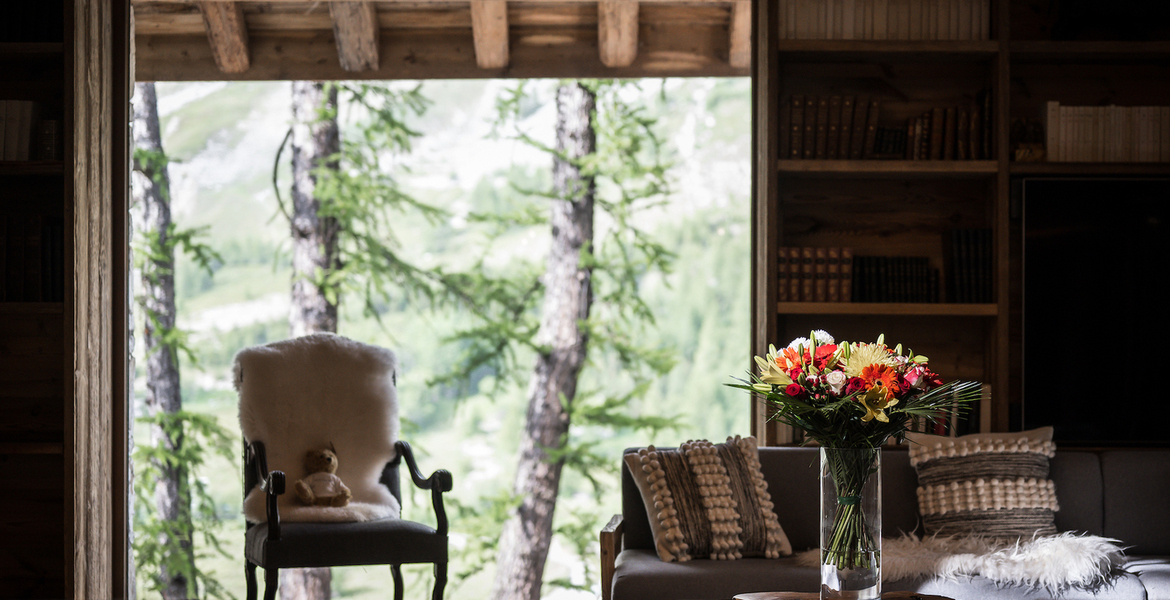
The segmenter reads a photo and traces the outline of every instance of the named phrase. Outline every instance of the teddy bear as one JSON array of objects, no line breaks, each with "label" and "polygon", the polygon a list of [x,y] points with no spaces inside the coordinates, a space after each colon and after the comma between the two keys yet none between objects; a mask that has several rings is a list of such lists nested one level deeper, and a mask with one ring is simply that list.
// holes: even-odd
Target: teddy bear
[{"label": "teddy bear", "polygon": [[304,465],[307,475],[302,479],[295,481],[294,489],[297,496],[304,504],[312,506],[341,507],[346,506],[352,497],[351,492],[335,473],[338,467],[338,461],[335,450],[331,443],[329,448],[311,450],[305,454]]}]

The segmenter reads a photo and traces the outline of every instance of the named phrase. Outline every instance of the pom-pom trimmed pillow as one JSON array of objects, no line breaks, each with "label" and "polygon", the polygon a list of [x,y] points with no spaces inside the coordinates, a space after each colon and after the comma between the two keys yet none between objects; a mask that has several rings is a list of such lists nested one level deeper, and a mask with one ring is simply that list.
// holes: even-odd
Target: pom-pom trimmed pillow
[{"label": "pom-pom trimmed pillow", "polygon": [[677,449],[660,449],[650,446],[624,457],[646,507],[658,554],[663,561],[686,561],[692,558],[737,559],[748,555],[775,558],[792,553],[791,544],[779,524],[761,471],[755,438],[734,436],[721,445],[702,440],[686,442]]},{"label": "pom-pom trimmed pillow", "polygon": [[1031,538],[1055,533],[1054,512],[1059,510],[1053,482],[1049,477],[1049,460],[1055,453],[1051,426],[1025,432],[976,434],[953,438],[922,434],[908,434],[910,461],[917,471],[919,512],[927,535],[978,535],[1003,538]]}]

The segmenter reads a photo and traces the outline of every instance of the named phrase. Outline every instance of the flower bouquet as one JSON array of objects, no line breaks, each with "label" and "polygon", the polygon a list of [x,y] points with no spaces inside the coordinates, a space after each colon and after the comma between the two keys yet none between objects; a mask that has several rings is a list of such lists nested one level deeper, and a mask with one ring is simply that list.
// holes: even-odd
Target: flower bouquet
[{"label": "flower bouquet", "polygon": [[[837,342],[826,332],[817,330],[807,338],[798,338],[781,351],[770,345],[768,355],[754,358],[760,370],[747,381],[729,386],[747,390],[771,404],[774,410],[770,418],[803,431],[806,437],[822,446],[823,479],[832,479],[833,513],[826,511],[821,554],[822,572],[827,565],[842,572],[864,569],[880,561],[880,529],[875,532],[867,521],[865,500],[878,507],[879,498],[864,498],[867,484],[880,465],[880,448],[890,437],[901,443],[907,431],[921,430],[937,423],[948,423],[952,417],[963,412],[981,393],[979,382],[943,382],[928,366],[928,358],[897,346],[890,349],[880,335],[876,342]],[[874,518],[880,522],[880,508],[873,508]]]}]

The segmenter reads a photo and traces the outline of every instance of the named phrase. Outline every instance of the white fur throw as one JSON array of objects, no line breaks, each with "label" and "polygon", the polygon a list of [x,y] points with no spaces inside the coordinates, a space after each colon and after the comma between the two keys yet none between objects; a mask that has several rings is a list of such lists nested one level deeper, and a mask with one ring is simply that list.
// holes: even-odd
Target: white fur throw
[{"label": "white fur throw", "polygon": [[[952,579],[974,576],[982,576],[997,582],[1045,589],[1054,593],[1071,587],[1090,588],[1106,582],[1110,576],[1121,569],[1125,561],[1122,548],[1117,545],[1118,540],[1068,532],[1012,542],[977,536],[919,538],[912,535],[882,540],[882,581],[891,581],[910,578],[934,577]],[[819,549],[800,553],[798,560],[801,565],[819,567]]]},{"label": "white fur throw", "polygon": [[[282,521],[359,521],[399,516],[399,503],[379,481],[384,465],[394,458],[398,429],[397,397],[393,380],[396,364],[393,352],[331,334],[321,333],[244,349],[236,355],[233,368],[234,384],[239,394],[239,422],[245,440],[264,442],[269,469],[286,473],[286,491],[277,502]],[[354,495],[346,507],[312,507],[303,505],[291,490],[295,481],[304,477],[303,457],[307,451],[334,445],[339,463],[337,474]],[[258,487],[248,491],[243,505],[245,517],[251,522],[267,521],[263,493]]]}]

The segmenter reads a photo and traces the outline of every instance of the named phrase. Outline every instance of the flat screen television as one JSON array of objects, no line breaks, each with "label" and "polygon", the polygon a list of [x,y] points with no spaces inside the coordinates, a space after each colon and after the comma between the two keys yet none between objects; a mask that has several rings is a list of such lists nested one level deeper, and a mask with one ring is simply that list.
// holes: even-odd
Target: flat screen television
[{"label": "flat screen television", "polygon": [[1170,212],[1170,179],[1029,178],[1023,181],[1024,239],[1024,391],[1021,416],[1024,429],[1053,425],[1056,441],[1085,446],[1170,446],[1170,246],[1166,223]]}]

